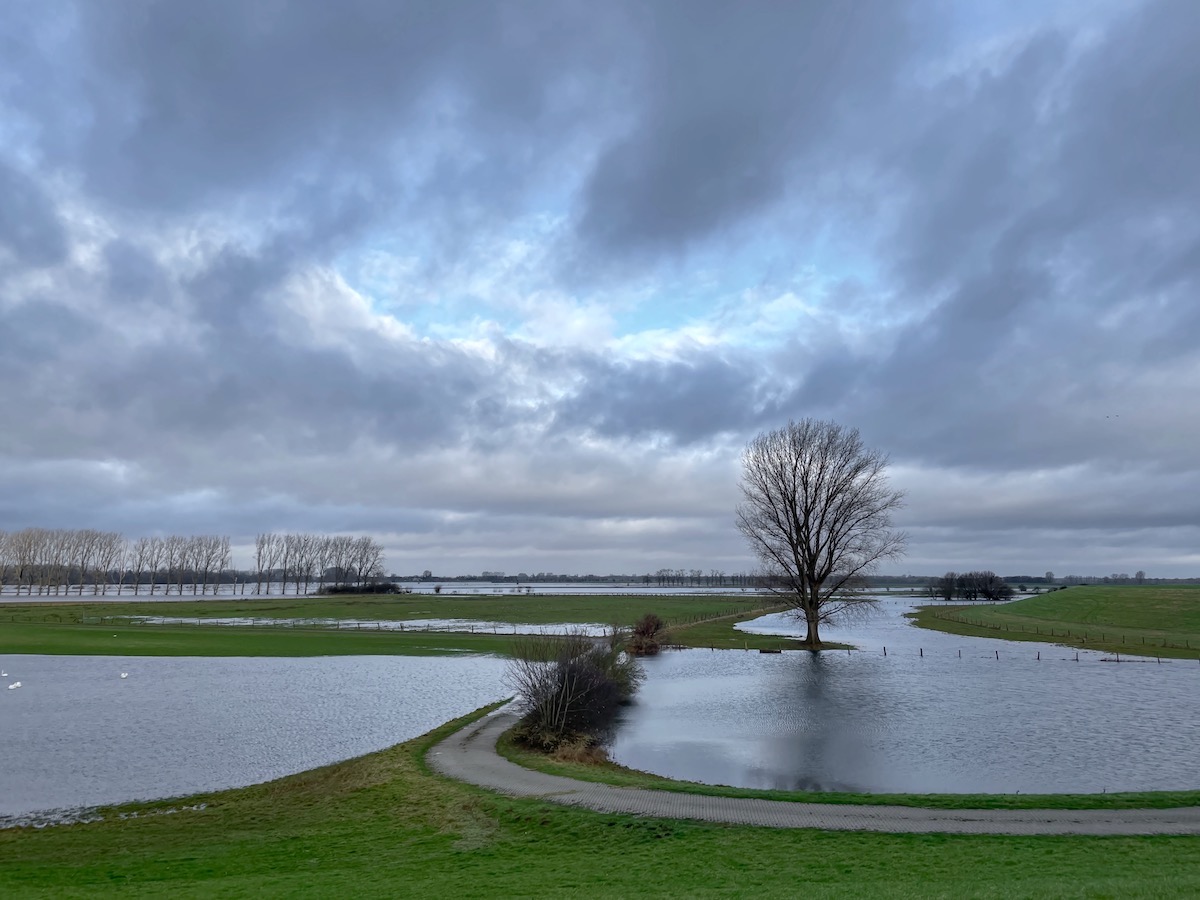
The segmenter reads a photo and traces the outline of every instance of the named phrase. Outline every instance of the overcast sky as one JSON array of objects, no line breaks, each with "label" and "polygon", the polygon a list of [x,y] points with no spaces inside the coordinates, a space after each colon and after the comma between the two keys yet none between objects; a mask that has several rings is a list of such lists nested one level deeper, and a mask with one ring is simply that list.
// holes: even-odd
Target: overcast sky
[{"label": "overcast sky", "polygon": [[749,571],[754,564],[734,524],[740,451],[756,433],[808,415],[850,425],[892,458],[891,481],[909,496],[897,523],[911,535],[908,557],[887,571],[918,574],[976,567],[1017,573],[1200,575],[1200,3],[1069,0],[884,2],[457,2],[217,0],[201,3],[10,0],[0,12],[0,527],[95,527],[129,534],[223,533],[243,547],[259,530],[373,534],[386,546],[389,571],[649,572],[663,567]]}]

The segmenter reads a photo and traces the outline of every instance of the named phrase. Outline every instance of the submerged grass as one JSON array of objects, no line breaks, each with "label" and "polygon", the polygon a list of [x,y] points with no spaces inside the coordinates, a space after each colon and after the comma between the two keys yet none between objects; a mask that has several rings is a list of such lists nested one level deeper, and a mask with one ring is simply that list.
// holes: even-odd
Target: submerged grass
[{"label": "submerged grass", "polygon": [[129,819],[61,827],[0,831],[0,897],[322,897],[351,894],[356,897],[773,896],[861,897],[1193,896],[1200,893],[1200,837],[1045,837],[884,834],[771,829],[609,815],[492,794],[432,775],[422,760],[429,746],[482,711],[413,741],[368,756],[261,785],[174,802],[125,807],[126,812],[205,802],[205,809]]},{"label": "submerged grass", "polygon": [[1147,586],[1078,586],[995,606],[928,605],[909,615],[917,625],[934,630],[963,635],[1052,643],[1083,649],[1101,650],[1115,654],[1192,659],[1200,659],[1200,585]]}]

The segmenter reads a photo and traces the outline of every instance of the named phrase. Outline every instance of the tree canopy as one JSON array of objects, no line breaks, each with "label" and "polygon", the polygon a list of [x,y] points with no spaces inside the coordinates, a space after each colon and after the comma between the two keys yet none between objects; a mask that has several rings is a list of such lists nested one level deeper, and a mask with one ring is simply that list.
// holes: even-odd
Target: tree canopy
[{"label": "tree canopy", "polygon": [[873,602],[861,593],[863,579],[880,561],[902,556],[907,536],[891,529],[891,514],[902,506],[904,493],[890,488],[886,473],[888,456],[865,447],[858,431],[827,421],[806,419],[757,435],[743,452],[742,500],[737,509],[737,523],[763,567],[764,584],[803,616],[807,625],[806,646],[820,647],[819,627],[862,603]]}]

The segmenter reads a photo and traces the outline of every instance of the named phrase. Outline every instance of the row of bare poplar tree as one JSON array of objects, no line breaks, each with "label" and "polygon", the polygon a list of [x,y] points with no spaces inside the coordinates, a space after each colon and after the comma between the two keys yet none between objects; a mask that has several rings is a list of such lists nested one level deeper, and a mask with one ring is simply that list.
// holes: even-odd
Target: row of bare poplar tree
[{"label": "row of bare poplar tree", "polygon": [[37,595],[83,594],[85,589],[94,595],[121,594],[128,589],[133,594],[149,593],[205,595],[226,583],[244,595],[248,584],[254,583],[254,594],[271,594],[274,587],[284,594],[291,583],[296,593],[309,593],[315,584],[319,592],[327,585],[366,585],[383,574],[383,547],[370,537],[331,536],[310,534],[259,534],[255,540],[254,570],[232,569],[230,537],[221,535],[179,535],[140,537],[131,541],[120,533],[86,529],[28,528],[11,532],[0,531],[0,586],[14,586],[16,594]]}]

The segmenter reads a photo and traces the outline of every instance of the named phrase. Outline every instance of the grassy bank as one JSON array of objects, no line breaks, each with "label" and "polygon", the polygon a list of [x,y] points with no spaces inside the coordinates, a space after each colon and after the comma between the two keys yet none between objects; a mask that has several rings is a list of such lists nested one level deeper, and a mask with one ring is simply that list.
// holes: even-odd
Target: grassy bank
[{"label": "grassy bank", "polygon": [[1044,642],[1121,654],[1196,659],[1200,657],[1200,586],[1078,586],[995,606],[925,606],[911,616],[919,626],[955,634]]},{"label": "grassy bank", "polygon": [[258,786],[179,801],[128,808],[152,811],[205,802],[205,809],[118,819],[85,825],[0,831],[0,897],[186,897],[237,896],[474,897],[783,896],[854,897],[1186,896],[1200,894],[1200,837],[1037,837],[876,834],[778,830],[607,815],[491,794],[429,774],[422,754],[456,722],[415,741],[351,761]]},{"label": "grassy bank", "polygon": [[[739,650],[762,650],[777,651],[801,649],[800,638],[750,633],[734,629],[736,624],[754,619],[771,612],[779,612],[787,607],[775,606],[753,611],[717,617],[669,629],[665,642],[672,645],[691,648]],[[846,645],[833,643],[824,645],[825,649],[845,649]]]},{"label": "grassy bank", "polygon": [[675,780],[621,766],[611,762],[577,762],[556,758],[518,746],[506,732],[496,746],[501,755],[518,765],[555,775],[620,786],[664,790],[698,795],[764,799],[812,803],[883,805],[948,809],[1159,809],[1200,806],[1200,791],[1114,793],[1110,794],[1010,794],[893,794],[757,790]]}]

